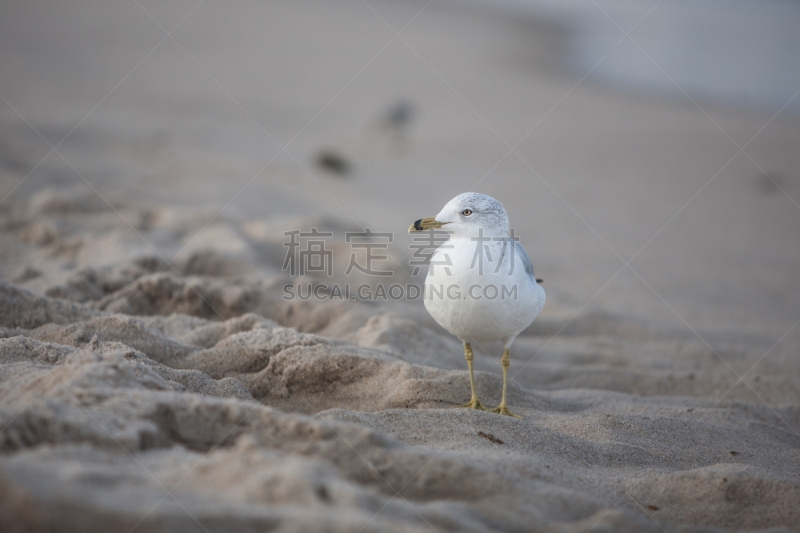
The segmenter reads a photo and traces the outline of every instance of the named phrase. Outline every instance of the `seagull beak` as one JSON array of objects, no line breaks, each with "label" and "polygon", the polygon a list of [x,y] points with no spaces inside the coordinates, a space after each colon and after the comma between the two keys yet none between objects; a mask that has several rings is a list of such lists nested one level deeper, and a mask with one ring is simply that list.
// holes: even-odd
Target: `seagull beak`
[{"label": "seagull beak", "polygon": [[439,222],[435,220],[435,217],[429,217],[415,221],[409,228],[409,233],[419,232],[431,229],[441,228],[443,226],[448,223]]}]

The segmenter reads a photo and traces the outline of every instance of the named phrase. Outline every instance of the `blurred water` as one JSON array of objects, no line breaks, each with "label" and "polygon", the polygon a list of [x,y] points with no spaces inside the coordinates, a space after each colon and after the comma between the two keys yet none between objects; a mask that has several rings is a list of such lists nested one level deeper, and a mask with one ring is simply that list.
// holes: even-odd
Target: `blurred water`
[{"label": "blurred water", "polygon": [[[800,19],[800,2],[785,0],[649,0],[500,0],[505,8],[547,15],[565,24],[570,30],[569,67],[578,78],[592,70],[590,79],[612,84],[616,87],[675,94],[724,103],[760,107],[776,111],[797,95],[784,110],[800,114]],[[629,30],[631,39],[623,38]],[[495,7],[498,0],[490,0]]]}]

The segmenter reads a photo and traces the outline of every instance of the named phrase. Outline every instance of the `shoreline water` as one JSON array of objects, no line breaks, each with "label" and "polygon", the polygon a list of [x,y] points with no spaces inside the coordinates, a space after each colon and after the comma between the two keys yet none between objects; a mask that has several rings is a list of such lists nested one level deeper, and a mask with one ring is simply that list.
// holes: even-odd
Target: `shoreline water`
[{"label": "shoreline water", "polygon": [[674,0],[640,2],[621,0],[594,2],[535,0],[504,0],[498,3],[475,0],[470,4],[489,10],[531,17],[545,17],[564,26],[568,53],[563,66],[577,79],[592,70],[591,81],[607,85],[616,90],[626,90],[670,98],[693,98],[705,105],[720,104],[774,113],[780,110],[796,115],[800,112],[800,99],[793,98],[800,89],[800,60],[793,51],[800,49],[800,35],[796,30],[800,22],[800,4],[783,1],[760,2],[749,0],[693,2]]}]

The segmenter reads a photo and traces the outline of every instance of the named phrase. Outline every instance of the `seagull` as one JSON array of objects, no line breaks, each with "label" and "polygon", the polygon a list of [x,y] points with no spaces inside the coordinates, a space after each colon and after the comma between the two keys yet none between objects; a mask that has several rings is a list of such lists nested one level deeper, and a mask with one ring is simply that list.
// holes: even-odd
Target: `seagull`
[{"label": "seagull", "polygon": [[430,315],[443,327],[462,341],[469,370],[471,401],[458,407],[487,411],[477,395],[473,370],[473,353],[470,342],[502,341],[504,349],[502,360],[503,372],[502,400],[499,406],[489,412],[520,418],[509,410],[506,399],[507,382],[511,345],[520,332],[530,325],[541,311],[545,302],[545,292],[535,277],[530,257],[511,231],[509,219],[500,201],[489,196],[472,192],[458,195],[448,202],[436,216],[417,220],[409,227],[409,234],[440,228],[449,234],[449,239],[438,247],[431,257],[424,290],[424,304]]}]

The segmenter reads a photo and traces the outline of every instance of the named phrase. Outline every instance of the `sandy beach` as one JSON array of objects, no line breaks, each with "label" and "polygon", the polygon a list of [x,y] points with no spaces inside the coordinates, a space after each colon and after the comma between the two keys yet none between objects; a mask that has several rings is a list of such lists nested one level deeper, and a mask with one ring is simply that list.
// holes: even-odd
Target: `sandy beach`
[{"label": "sandy beach", "polygon": [[[800,120],[792,92],[777,106],[744,105],[678,90],[663,94],[619,87],[591,70],[582,74],[567,68],[576,27],[550,11],[523,14],[449,2],[360,1],[107,3],[81,0],[46,8],[8,1],[0,18],[0,388],[0,528],[4,531],[554,531],[799,531],[800,510]],[[424,278],[407,227],[467,190],[500,199],[548,294],[543,312],[513,343],[508,404],[523,420],[454,407],[470,399],[470,385],[461,342],[431,319],[419,299],[378,297],[379,288],[419,286]],[[287,267],[287,233],[323,231],[331,269],[294,275]],[[660,7],[618,21],[622,31],[606,55],[642,53],[642,61],[659,61],[636,41],[638,33],[659,29]],[[491,407],[501,400],[500,343],[474,346],[479,395]],[[366,229],[388,235],[373,275],[348,267],[364,258],[345,234]],[[355,298],[332,296],[332,286],[366,289]]]}]

